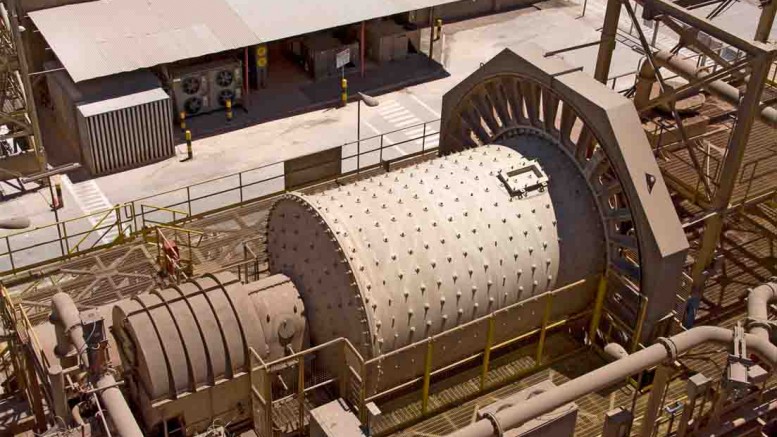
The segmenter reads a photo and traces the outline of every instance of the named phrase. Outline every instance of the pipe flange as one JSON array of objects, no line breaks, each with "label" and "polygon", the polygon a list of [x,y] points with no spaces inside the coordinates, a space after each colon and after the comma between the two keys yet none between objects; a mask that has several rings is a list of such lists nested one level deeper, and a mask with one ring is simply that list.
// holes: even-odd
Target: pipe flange
[{"label": "pipe flange", "polygon": [[504,437],[504,431],[496,415],[492,412],[488,412],[481,417],[490,421],[494,430],[494,434],[499,437]]},{"label": "pipe flange", "polygon": [[675,361],[679,355],[678,352],[677,347],[674,342],[670,339],[665,337],[657,337],[656,343],[660,344],[667,350],[667,354],[671,361]]},{"label": "pipe flange", "polygon": [[745,322],[745,325],[748,331],[754,328],[762,328],[768,331],[774,330],[777,325],[777,322],[765,319],[761,319],[747,318]]}]

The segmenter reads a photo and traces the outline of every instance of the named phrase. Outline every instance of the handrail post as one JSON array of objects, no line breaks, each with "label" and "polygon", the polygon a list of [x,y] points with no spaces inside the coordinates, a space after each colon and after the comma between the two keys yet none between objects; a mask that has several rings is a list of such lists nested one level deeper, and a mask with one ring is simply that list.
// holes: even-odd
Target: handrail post
[{"label": "handrail post", "polygon": [[124,240],[124,236],[122,227],[121,212],[120,206],[118,203],[115,207],[116,220],[116,224],[118,233],[118,237],[117,237],[119,242],[123,242]]},{"label": "handrail post", "polygon": [[422,142],[422,152],[426,151],[425,150],[425,148],[426,132],[427,124],[426,121],[423,125]]},{"label": "handrail post", "polygon": [[62,257],[63,255],[64,257],[67,253],[64,246],[62,239],[62,232],[60,226],[65,224],[58,221],[56,224],[57,231],[59,239],[59,244]]},{"label": "handrail post", "polygon": [[643,296],[638,319],[637,324],[635,327],[634,334],[632,341],[630,353],[636,352],[640,344],[643,327],[645,321],[648,305],[648,298],[645,296]]},{"label": "handrail post", "polygon": [[379,159],[379,162],[382,163],[383,161],[382,154],[383,156],[384,142],[384,137],[382,133],[380,136]]},{"label": "handrail post", "polygon": [[13,251],[11,247],[10,240],[8,235],[6,235],[5,238],[10,262],[11,266],[11,270],[15,275],[15,269],[16,271],[15,264],[13,258]]},{"label": "handrail post", "polygon": [[360,359],[360,373],[361,383],[359,389],[359,418],[360,422],[364,427],[368,426],[368,420],[366,408],[366,404],[367,378],[367,374],[365,361],[362,359]]},{"label": "handrail post", "polygon": [[265,403],[264,437],[273,437],[273,430],[272,423],[273,413],[272,384],[269,383],[270,377],[270,373],[266,366],[262,367],[263,376],[262,380],[263,388],[262,386],[266,404]]},{"label": "handrail post", "polygon": [[298,387],[299,419],[299,436],[304,437],[305,434],[304,429],[305,407],[305,354],[300,354],[298,361]]},{"label": "handrail post", "polygon": [[241,171],[242,172],[238,173],[239,185],[239,193],[240,203],[242,204],[244,200],[243,189],[243,185],[242,176],[243,172]]},{"label": "handrail post", "polygon": [[187,205],[188,215],[190,218],[192,214],[191,199],[190,190],[191,186],[187,186],[186,188],[187,196]]},{"label": "handrail post", "polygon": [[70,253],[69,240],[68,234],[67,231],[67,222],[62,222],[62,231],[63,229],[64,242],[66,250],[66,255]]},{"label": "handrail post", "polygon": [[480,389],[481,391],[485,389],[487,377],[489,371],[490,357],[491,351],[493,344],[494,331],[495,323],[493,314],[492,313],[488,320],[487,333],[486,338],[486,342],[483,353],[483,358],[480,379]]},{"label": "handrail post", "polygon": [[536,366],[540,366],[542,362],[543,355],[547,329],[550,319],[554,294],[553,292],[548,294],[544,311],[541,328],[540,335],[536,355]]},{"label": "handrail post", "polygon": [[433,348],[433,337],[429,337],[427,341],[427,347],[424,365],[424,370],[422,394],[422,415],[426,415],[428,411],[428,406],[430,386],[432,368]]},{"label": "handrail post", "polygon": [[341,367],[341,371],[338,383],[339,396],[344,399],[348,400],[347,393],[347,380],[349,376],[348,352],[346,343],[343,341],[342,348],[342,356],[343,362]]},{"label": "handrail post", "polygon": [[607,284],[606,272],[600,279],[595,300],[595,304],[590,324],[588,337],[591,345],[593,345],[597,331],[599,327],[601,319],[601,315],[605,296],[606,296]]}]

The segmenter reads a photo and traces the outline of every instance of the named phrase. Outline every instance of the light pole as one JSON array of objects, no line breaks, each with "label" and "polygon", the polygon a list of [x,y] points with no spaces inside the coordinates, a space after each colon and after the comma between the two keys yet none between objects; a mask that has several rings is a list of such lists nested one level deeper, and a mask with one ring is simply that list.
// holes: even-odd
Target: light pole
[{"label": "light pole", "polygon": [[362,101],[369,107],[375,107],[379,105],[379,101],[373,97],[360,92],[357,93],[358,98],[357,101],[357,173],[361,172],[360,171],[360,140],[361,142],[360,129],[361,124],[360,117],[360,106]]}]

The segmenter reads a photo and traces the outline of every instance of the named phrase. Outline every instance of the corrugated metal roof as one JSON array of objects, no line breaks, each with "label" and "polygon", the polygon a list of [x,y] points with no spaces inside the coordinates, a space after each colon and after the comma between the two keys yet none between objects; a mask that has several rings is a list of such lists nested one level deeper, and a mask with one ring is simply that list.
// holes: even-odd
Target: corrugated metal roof
[{"label": "corrugated metal roof", "polygon": [[253,32],[224,0],[102,0],[92,2],[65,6],[33,12],[29,14],[61,62],[76,82],[84,80],[199,56],[254,44],[257,40]]},{"label": "corrugated metal roof", "polygon": [[452,2],[455,0],[168,0],[98,0],[90,2],[31,12],[30,16],[74,81],[78,82],[89,79],[234,49],[361,21]]},{"label": "corrugated metal roof", "polygon": [[84,117],[89,117],[94,115],[101,114],[118,110],[137,106],[156,101],[170,99],[169,95],[161,88],[149,90],[109,99],[92,103],[83,104],[76,106]]}]

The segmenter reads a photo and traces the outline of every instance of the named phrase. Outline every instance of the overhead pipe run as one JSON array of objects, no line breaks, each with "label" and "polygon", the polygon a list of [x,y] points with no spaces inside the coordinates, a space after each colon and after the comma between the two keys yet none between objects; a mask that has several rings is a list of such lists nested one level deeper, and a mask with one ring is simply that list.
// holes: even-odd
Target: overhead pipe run
[{"label": "overhead pipe run", "polygon": [[[666,68],[690,81],[701,80],[711,74],[697,68],[695,64],[687,61],[677,55],[665,50],[661,50],[653,54],[653,58],[658,66]],[[637,86],[637,93],[635,97],[635,104],[639,107],[639,102],[646,102],[655,79],[655,73],[649,62],[643,62],[639,75]],[[705,86],[711,93],[737,107],[740,103],[740,93],[737,88],[721,80],[715,80]],[[777,109],[770,107],[765,107],[758,114],[761,121],[772,127],[777,127]]]},{"label": "overhead pipe run", "polygon": [[777,282],[768,282],[752,289],[748,296],[748,320],[747,324],[749,333],[766,341],[770,340],[770,332],[773,326],[768,319],[768,305],[777,301]]},{"label": "overhead pipe run", "polygon": [[[707,343],[730,345],[734,342],[734,331],[725,328],[709,326],[699,326],[668,338],[660,338],[657,343],[543,393],[521,403],[506,408],[485,419],[476,422],[449,435],[448,437],[490,437],[498,434],[499,430],[507,430],[512,429],[534,418],[552,411],[561,406],[592,392],[605,388],[643,370],[657,365],[667,360],[674,360],[681,354],[697,346]],[[743,334],[748,348],[773,365],[777,364],[777,347],[756,334]]]},{"label": "overhead pipe run", "polygon": [[88,368],[88,348],[84,336],[82,324],[79,311],[74,302],[71,296],[63,292],[59,292],[52,297],[52,312],[50,318],[55,327],[57,341],[57,345],[55,351],[60,358],[69,355],[74,349],[79,357],[81,368]]}]

